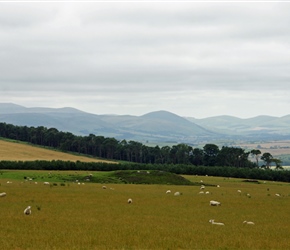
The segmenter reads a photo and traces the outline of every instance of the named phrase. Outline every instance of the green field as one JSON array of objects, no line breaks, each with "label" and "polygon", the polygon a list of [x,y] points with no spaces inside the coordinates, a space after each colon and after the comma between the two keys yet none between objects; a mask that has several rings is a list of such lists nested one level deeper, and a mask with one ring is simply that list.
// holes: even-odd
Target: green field
[{"label": "green field", "polygon": [[[101,187],[105,184],[90,183],[79,184],[72,181],[64,183],[57,182],[53,185],[43,185],[43,181],[29,181],[23,178],[23,172],[12,171],[11,175],[0,175],[0,192],[6,192],[6,197],[0,197],[0,212],[1,228],[0,249],[289,249],[290,243],[289,233],[290,229],[290,215],[289,211],[290,201],[290,185],[286,183],[265,182],[255,183],[249,183],[239,179],[199,176],[184,176],[192,181],[213,184],[204,189],[210,194],[199,194],[200,190],[199,186],[112,184],[106,184],[107,189]],[[82,175],[89,174],[85,172],[64,172],[58,171],[49,173],[55,175],[69,174]],[[210,199],[220,201],[222,205],[217,207],[209,206]],[[29,204],[32,208],[32,214],[28,216],[24,215],[23,211]],[[208,222],[211,218],[219,222],[224,222],[225,226],[212,225]],[[40,174],[33,171],[25,171],[24,175],[29,177]],[[253,221],[256,225],[244,225],[243,220]],[[181,192],[180,197],[172,194],[177,191]],[[132,198],[133,204],[127,204],[128,198]],[[172,190],[171,194],[165,194],[168,189]],[[92,172],[93,175],[99,175],[99,172]],[[281,196],[275,196],[278,192]]]}]

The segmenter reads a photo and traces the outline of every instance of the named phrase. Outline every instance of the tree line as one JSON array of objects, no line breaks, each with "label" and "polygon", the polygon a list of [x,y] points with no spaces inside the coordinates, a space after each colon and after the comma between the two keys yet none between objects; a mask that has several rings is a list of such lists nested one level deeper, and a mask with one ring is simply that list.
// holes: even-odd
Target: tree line
[{"label": "tree line", "polygon": [[[19,126],[4,123],[0,123],[0,137],[27,142],[38,145],[55,148],[65,152],[74,152],[93,156],[108,159],[147,164],[179,164],[201,166],[218,166],[242,168],[254,168],[259,166],[258,158],[261,153],[258,149],[247,152],[241,148],[223,146],[221,149],[215,144],[207,144],[202,148],[195,148],[183,143],[171,146],[167,146],[159,147],[160,146],[151,147],[132,140],[128,141],[124,140],[119,141],[114,138],[107,137],[90,134],[87,136],[78,136],[68,132],[59,131],[55,128],[48,128],[41,126],[37,127]],[[276,163],[276,168],[281,167],[281,161],[272,157],[271,153],[264,153],[260,158],[265,162],[264,167],[269,168],[272,162]],[[249,155],[251,154],[256,157],[257,161],[249,161]]]}]

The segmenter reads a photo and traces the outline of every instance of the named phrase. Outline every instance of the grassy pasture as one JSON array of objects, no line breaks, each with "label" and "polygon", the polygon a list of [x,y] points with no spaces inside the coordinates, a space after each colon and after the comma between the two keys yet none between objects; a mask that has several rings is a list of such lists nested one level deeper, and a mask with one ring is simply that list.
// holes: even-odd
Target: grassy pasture
[{"label": "grassy pasture", "polygon": [[[220,187],[209,186],[204,189],[210,194],[199,194],[200,190],[198,186],[153,185],[107,184],[107,189],[102,189],[102,184],[87,183],[83,186],[72,182],[55,186],[46,186],[41,183],[25,182],[22,178],[8,179],[13,183],[7,183],[7,179],[0,176],[0,192],[6,192],[8,196],[0,197],[0,213],[1,227],[0,249],[289,249],[290,215],[289,211],[290,201],[290,185],[286,183],[264,182],[260,184],[243,182],[238,179],[214,177],[184,176],[192,181],[220,185]],[[209,200],[217,200],[223,204],[219,207],[209,207]],[[24,216],[23,211],[28,205],[32,205],[32,215]],[[225,223],[225,226],[210,225],[210,218]],[[254,226],[242,224],[243,220],[250,220],[255,222]],[[173,196],[174,191],[182,192],[182,196]],[[133,204],[127,204],[128,197],[133,199]],[[164,194],[169,188],[172,194]],[[282,197],[277,197],[275,193],[280,193]],[[36,171],[31,171],[30,176]],[[243,193],[238,193],[239,188]],[[251,195],[249,199],[247,192]]]},{"label": "grassy pasture", "polygon": [[56,151],[51,149],[47,149],[27,144],[23,143],[8,141],[4,140],[0,140],[0,160],[17,161],[24,161],[45,160],[49,161],[54,160],[71,161],[94,162],[108,162],[112,163],[112,161],[105,160],[96,158],[73,154]]}]

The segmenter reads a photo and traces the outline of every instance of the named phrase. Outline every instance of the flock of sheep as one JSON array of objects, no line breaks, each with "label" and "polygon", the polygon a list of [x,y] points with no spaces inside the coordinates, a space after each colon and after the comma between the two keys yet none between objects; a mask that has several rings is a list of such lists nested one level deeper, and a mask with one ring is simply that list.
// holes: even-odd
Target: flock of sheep
[{"label": "flock of sheep", "polygon": [[[210,200],[209,205],[212,206],[221,206],[221,202],[213,200]],[[221,222],[217,222],[213,219],[210,219],[209,222],[213,225],[217,225],[224,226],[225,224]],[[199,194],[209,194],[209,191],[204,192],[205,186],[202,184],[200,187],[201,192],[200,190]],[[255,225],[255,223],[251,221],[243,221],[243,224],[250,225]],[[178,196],[182,194],[183,193],[177,192],[176,193],[175,191],[174,196]],[[166,194],[170,194],[171,192],[171,190],[167,190],[166,193]],[[238,193],[241,193],[241,190],[238,190]],[[247,194],[248,198],[250,195],[251,194]],[[278,194],[276,194],[276,196],[281,196]],[[220,187],[218,184],[216,187]],[[203,181],[200,182],[203,183]]]},{"label": "flock of sheep", "polygon": [[[210,200],[209,205],[212,206],[221,206],[221,202],[213,200]],[[31,206],[29,206],[24,209],[24,214],[27,215],[31,215],[32,213]],[[213,219],[210,219],[209,222],[213,225],[219,225],[224,226],[225,224],[221,222],[217,222]],[[200,190],[199,194],[209,194],[209,192],[208,191],[204,192],[205,186],[202,184],[200,187],[201,192]],[[251,221],[243,221],[243,224],[250,225],[255,225],[255,223]],[[176,192],[175,191],[174,196],[179,196],[183,194],[180,192]],[[132,204],[133,201],[130,197],[127,201],[128,204]],[[7,193],[3,192],[1,194],[0,192],[0,197],[5,197]],[[168,190],[167,189],[166,194],[170,194],[172,190]],[[45,185],[51,185],[49,184],[51,183],[47,182],[42,183]],[[102,189],[107,189],[107,187],[106,186],[102,186]],[[275,195],[279,197],[281,196],[280,194],[276,193]],[[237,190],[238,193],[241,193],[241,190]],[[247,194],[248,197],[250,197],[250,194]],[[8,181],[7,183],[13,183]],[[218,184],[216,187],[220,187]],[[113,190],[115,189],[111,188],[109,188]],[[203,182],[202,180],[201,183]],[[37,184],[36,182],[35,184]]]}]

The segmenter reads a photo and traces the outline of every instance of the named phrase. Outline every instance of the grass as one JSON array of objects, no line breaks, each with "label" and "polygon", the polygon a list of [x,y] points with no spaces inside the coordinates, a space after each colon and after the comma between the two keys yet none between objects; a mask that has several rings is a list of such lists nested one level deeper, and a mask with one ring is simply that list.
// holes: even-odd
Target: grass
[{"label": "grass", "polygon": [[35,146],[23,143],[16,142],[4,140],[0,140],[0,160],[17,161],[23,161],[46,160],[50,161],[53,160],[71,161],[92,162],[107,162],[112,163],[112,161],[104,160],[86,156],[67,153],[60,152],[55,150],[42,148],[38,146]]},{"label": "grass", "polygon": [[5,179],[14,180],[36,182],[43,181],[50,182],[62,183],[73,182],[80,182],[99,183],[138,184],[145,184],[184,185],[201,185],[198,183],[194,183],[183,177],[179,175],[172,173],[161,171],[147,171],[143,170],[139,171],[135,170],[113,171],[108,171],[96,172],[82,171],[58,171],[36,170],[32,171],[28,170],[0,170],[0,179],[5,178]]},{"label": "grass", "polygon": [[[7,197],[0,197],[1,204],[0,208],[1,232],[0,249],[288,249],[290,242],[288,235],[290,228],[289,222],[290,188],[288,183],[265,182],[253,183],[244,182],[240,179],[199,176],[185,176],[189,181],[213,184],[204,188],[209,194],[199,194],[199,186],[175,185],[160,185],[106,184],[108,189],[102,189],[102,184],[88,183],[84,185],[79,185],[74,182],[68,182],[63,186],[46,186],[40,182],[36,183],[17,179],[8,179],[13,182],[9,184],[2,174],[0,181],[0,192],[7,192]],[[26,217],[22,212],[27,205],[32,205],[32,215]],[[209,200],[218,200],[223,204],[219,207],[209,207]],[[224,227],[209,224],[210,219],[226,223]],[[243,220],[251,220],[255,222],[255,226],[242,225]],[[182,196],[173,196],[174,191],[182,192]],[[127,198],[133,198],[133,204],[127,204]],[[171,194],[164,194],[169,189],[173,190]],[[54,175],[63,173],[58,171],[50,173]],[[28,172],[29,176],[33,176],[34,171]],[[88,172],[79,172],[81,176]],[[274,196],[280,192],[281,197]],[[239,188],[243,193],[236,192]],[[245,194],[251,194],[251,199]],[[97,171],[92,174],[97,176]]]}]

